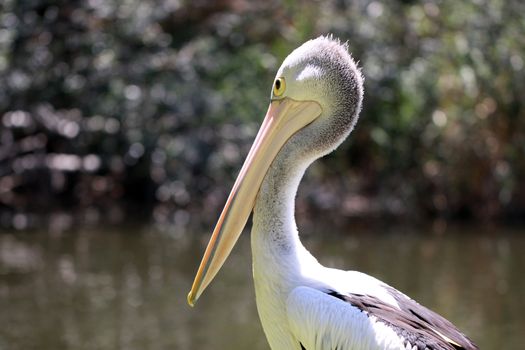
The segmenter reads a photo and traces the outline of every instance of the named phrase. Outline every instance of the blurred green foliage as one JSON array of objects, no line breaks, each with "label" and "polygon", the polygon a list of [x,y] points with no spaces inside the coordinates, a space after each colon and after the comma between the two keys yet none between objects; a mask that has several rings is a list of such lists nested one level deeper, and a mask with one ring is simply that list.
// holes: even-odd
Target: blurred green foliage
[{"label": "blurred green foliage", "polygon": [[58,229],[70,226],[77,215],[88,221],[129,219],[129,213],[141,213],[160,222],[181,225],[200,220],[213,221],[224,202],[230,186],[253,139],[268,102],[272,79],[283,58],[305,40],[329,32],[347,41],[365,76],[365,104],[357,129],[341,149],[315,165],[302,186],[298,204],[299,211],[332,213],[336,216],[378,217],[386,215],[423,218],[522,219],[525,215],[525,163],[525,34],[525,3],[519,0],[433,1],[281,1],[95,0],[84,1],[48,0],[4,0],[0,6],[0,225],[24,228],[41,223],[39,214],[50,214],[50,224]]}]

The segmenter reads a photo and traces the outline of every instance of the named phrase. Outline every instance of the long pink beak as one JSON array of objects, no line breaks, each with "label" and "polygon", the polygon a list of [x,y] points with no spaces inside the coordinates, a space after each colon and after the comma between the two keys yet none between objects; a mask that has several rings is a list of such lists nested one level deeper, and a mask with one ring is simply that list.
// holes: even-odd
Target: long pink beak
[{"label": "long pink beak", "polygon": [[213,232],[201,262],[193,283],[192,288],[188,295],[188,303],[192,306],[211,282],[222,266],[236,243],[253,209],[256,198],[263,180],[271,164],[279,151],[290,137],[320,116],[322,112],[321,106],[317,102],[311,101],[296,101],[289,98],[272,101],[254,142],[237,178]]}]

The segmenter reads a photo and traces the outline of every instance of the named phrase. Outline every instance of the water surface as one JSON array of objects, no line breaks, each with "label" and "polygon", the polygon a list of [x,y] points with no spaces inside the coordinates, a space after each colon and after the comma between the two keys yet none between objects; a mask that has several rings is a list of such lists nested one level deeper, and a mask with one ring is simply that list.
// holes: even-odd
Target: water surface
[{"label": "water surface", "polygon": [[[186,296],[209,235],[200,233],[163,232],[147,227],[114,229],[88,228],[61,234],[41,232],[22,233],[4,232],[0,234],[0,349],[268,349],[256,311],[251,273],[251,255],[249,247],[249,235],[244,235],[219,275],[194,308],[186,306]],[[356,269],[376,276],[450,319],[484,349],[523,349],[523,331],[525,327],[525,232],[516,230],[459,228],[439,234],[418,230],[384,229],[355,229],[350,235],[318,226],[303,234],[304,243],[325,265],[348,269]]]}]

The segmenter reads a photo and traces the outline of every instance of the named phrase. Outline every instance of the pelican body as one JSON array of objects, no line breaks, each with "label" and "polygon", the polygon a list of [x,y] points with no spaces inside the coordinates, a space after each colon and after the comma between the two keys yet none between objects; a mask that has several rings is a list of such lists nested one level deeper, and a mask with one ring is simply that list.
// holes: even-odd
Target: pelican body
[{"label": "pelican body", "polygon": [[447,320],[419,304],[402,293],[373,277],[356,271],[345,271],[324,267],[307,250],[300,241],[294,215],[295,196],[301,179],[307,167],[316,159],[334,150],[349,134],[357,122],[363,99],[363,78],[346,46],[331,37],[320,37],[303,44],[286,58],[277,73],[272,90],[270,105],[253,145],[237,178],[209,242],[188,297],[188,302],[192,306],[215,276],[231,251],[252,212],[253,220],[251,243],[257,308],[263,328],[271,348],[275,350],[306,349],[311,350],[342,349],[362,350],[369,349],[478,349],[472,342]]}]

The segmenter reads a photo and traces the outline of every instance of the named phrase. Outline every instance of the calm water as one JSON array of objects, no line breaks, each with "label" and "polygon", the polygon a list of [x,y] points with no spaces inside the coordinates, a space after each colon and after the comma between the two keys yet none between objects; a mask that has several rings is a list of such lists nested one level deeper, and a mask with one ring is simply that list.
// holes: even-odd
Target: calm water
[{"label": "calm water", "polygon": [[[244,235],[218,277],[193,309],[187,306],[185,300],[208,236],[196,234],[169,234],[146,228],[122,229],[86,229],[64,234],[2,232],[0,236],[0,349],[268,349],[256,312],[251,274],[251,260],[248,235]],[[449,230],[439,236],[430,232],[405,232],[393,230],[362,230],[351,235],[323,234],[322,229],[311,228],[304,238],[306,246],[327,265],[361,270],[384,280],[447,317],[473,338],[482,349],[524,349],[523,332],[525,328],[525,231],[488,229],[481,233],[471,229]]]}]

